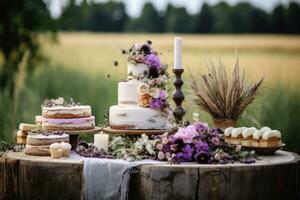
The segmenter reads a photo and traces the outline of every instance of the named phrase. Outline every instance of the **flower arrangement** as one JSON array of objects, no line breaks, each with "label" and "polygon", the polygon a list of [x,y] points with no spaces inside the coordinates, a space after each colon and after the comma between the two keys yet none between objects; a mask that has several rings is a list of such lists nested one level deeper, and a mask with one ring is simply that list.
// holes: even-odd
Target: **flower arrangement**
[{"label": "flower arrangement", "polygon": [[197,122],[193,124],[182,128],[181,128],[174,134],[169,135],[167,134],[162,135],[155,138],[157,142],[156,147],[158,151],[157,155],[157,159],[172,162],[172,163],[189,162],[195,161],[199,163],[218,163],[223,164],[232,163],[238,161],[248,163],[255,162],[254,156],[254,152],[244,151],[238,146],[234,145],[230,145],[224,142],[223,136],[219,128],[214,128],[210,129],[206,123]]},{"label": "flower arrangement", "polygon": [[135,65],[141,63],[149,66],[149,72],[145,70],[145,74],[142,75],[143,77],[135,77],[142,80],[144,76],[145,76],[150,79],[154,79],[157,78],[162,75],[167,75],[168,77],[167,70],[167,65],[162,63],[158,55],[158,52],[154,51],[151,46],[152,42],[151,41],[147,41],[147,43],[137,43],[133,45],[130,49],[126,50],[123,49],[122,52],[123,54],[127,54],[127,61]]},{"label": "flower arrangement", "polygon": [[141,138],[133,139],[127,136],[125,137],[120,136],[114,137],[111,143],[110,148],[116,158],[122,158],[131,160],[148,158],[149,159],[154,159],[162,161],[167,161],[171,163],[191,162],[206,163],[215,163],[224,164],[236,162],[249,163],[255,162],[255,153],[243,150],[240,145],[231,145],[225,142],[223,136],[219,128],[214,128],[210,129],[206,123],[196,122],[195,123],[179,129],[174,133],[168,133],[150,138],[146,135],[142,135]]},{"label": "flower arrangement", "polygon": [[168,94],[166,90],[166,83],[164,79],[162,78],[157,78],[153,79],[149,79],[147,83],[142,83],[140,84],[138,89],[139,97],[139,105],[143,107],[148,107],[152,109],[161,110],[168,108],[168,101],[167,103]]},{"label": "flower arrangement", "polygon": [[[231,80],[227,75],[227,73],[223,63],[222,64],[221,60],[217,69],[213,63],[206,64],[210,73],[202,75],[200,80],[197,80],[193,74],[190,75],[191,79],[189,85],[191,89],[192,93],[192,97],[195,104],[208,113],[216,120],[221,119],[227,119],[231,120],[236,121],[246,108],[250,104],[254,101],[259,87],[260,87],[263,81],[263,77],[253,85],[247,85],[245,82],[244,71],[242,74],[239,69],[239,63],[238,59],[237,59],[231,78]],[[234,124],[230,125],[234,127]]]},{"label": "flower arrangement", "polygon": [[152,139],[150,139],[148,135],[143,134],[142,136],[138,138],[131,136],[114,136],[112,140],[109,147],[112,152],[112,155],[116,158],[120,159],[124,159],[128,161],[131,161],[145,159],[156,159],[156,154],[157,152],[155,148],[156,141]]}]

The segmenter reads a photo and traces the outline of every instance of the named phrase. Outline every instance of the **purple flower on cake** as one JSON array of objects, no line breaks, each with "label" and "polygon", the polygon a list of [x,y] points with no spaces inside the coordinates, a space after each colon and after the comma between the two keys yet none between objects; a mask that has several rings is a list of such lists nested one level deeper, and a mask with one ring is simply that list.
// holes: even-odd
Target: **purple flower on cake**
[{"label": "purple flower on cake", "polygon": [[198,131],[197,133],[195,126],[190,125],[185,128],[179,128],[179,129],[177,133],[175,133],[174,137],[177,138],[182,139],[184,143],[191,143],[193,142],[193,138],[197,136],[198,135]]},{"label": "purple flower on cake", "polygon": [[161,67],[161,65],[159,57],[157,55],[150,53],[152,54],[147,55],[145,58],[145,64],[150,65],[148,66],[158,69],[162,68]]},{"label": "purple flower on cake", "polygon": [[159,90],[158,94],[158,98],[152,98],[150,101],[149,106],[151,109],[162,110],[167,107],[167,102],[166,100],[168,96],[167,92],[164,90]]},{"label": "purple flower on cake", "polygon": [[162,104],[163,104],[162,100],[159,98],[154,98],[150,100],[150,105],[148,106],[152,109],[156,109],[156,110],[160,109]]},{"label": "purple flower on cake", "polygon": [[167,91],[163,90],[160,90],[159,94],[159,98],[163,99],[167,99],[168,95]]}]

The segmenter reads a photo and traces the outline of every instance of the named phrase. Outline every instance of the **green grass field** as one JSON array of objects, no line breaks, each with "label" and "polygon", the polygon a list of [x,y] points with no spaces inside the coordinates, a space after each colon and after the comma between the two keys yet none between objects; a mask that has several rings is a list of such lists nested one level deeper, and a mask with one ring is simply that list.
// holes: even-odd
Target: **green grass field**
[{"label": "green grass field", "polygon": [[[204,60],[217,62],[220,57],[228,68],[232,67],[235,61],[235,50],[237,47],[241,65],[245,70],[250,80],[258,76],[266,76],[266,83],[285,84],[298,84],[300,80],[298,76],[300,60],[300,36],[260,35],[262,36],[248,35],[182,35],[183,39],[183,63],[185,67],[191,68],[193,72],[204,72],[206,69],[204,65]],[[63,66],[70,69],[83,70],[90,74],[101,73],[108,73],[117,79],[125,77],[126,65],[124,55],[121,54],[121,49],[128,48],[136,42],[144,42],[149,39],[153,42],[153,47],[162,53],[162,60],[172,65],[173,60],[173,41],[174,35],[164,34],[135,34],[102,34],[80,33],[61,33],[58,38],[58,43],[54,44],[44,43],[44,51],[49,57],[52,63]],[[112,65],[115,60],[119,61],[120,65],[116,68]]]},{"label": "green grass field", "polygon": [[[31,74],[27,76],[23,87],[17,100],[17,108],[12,112],[12,103],[5,92],[0,93],[0,100],[1,104],[0,111],[1,129],[0,140],[13,141],[19,122],[33,122],[35,115],[40,114],[40,106],[45,98],[70,97],[85,104],[91,104],[98,123],[103,123],[105,110],[117,103],[117,84],[118,80],[126,78],[126,66],[125,57],[121,53],[121,49],[128,48],[135,42],[144,42],[150,39],[153,43],[153,47],[162,53],[162,60],[172,65],[173,57],[173,35],[149,34],[102,34],[80,33],[59,33],[57,43],[51,43],[42,37],[42,45],[44,54],[49,58],[49,62],[42,64]],[[185,69],[190,68],[193,73],[202,73],[207,71],[203,61],[209,61],[218,62],[220,58],[230,71],[235,63],[235,51],[237,47],[241,67],[245,69],[247,80],[251,82],[264,75],[265,80],[256,101],[246,111],[239,123],[241,125],[266,125],[283,132],[283,140],[287,145],[287,149],[300,152],[299,142],[300,138],[298,118],[300,118],[300,93],[298,88],[300,67],[300,36],[254,35],[183,35],[183,61]],[[188,100],[190,95],[186,83],[184,89],[187,98],[184,104],[187,111],[187,119],[191,119],[192,112],[201,112],[200,119],[211,123],[210,117],[201,111]],[[189,73],[187,69],[184,74],[184,81],[188,83]],[[119,66],[115,67],[112,62],[119,61]],[[110,78],[106,77],[109,73]],[[8,114],[15,113],[15,115]]]}]

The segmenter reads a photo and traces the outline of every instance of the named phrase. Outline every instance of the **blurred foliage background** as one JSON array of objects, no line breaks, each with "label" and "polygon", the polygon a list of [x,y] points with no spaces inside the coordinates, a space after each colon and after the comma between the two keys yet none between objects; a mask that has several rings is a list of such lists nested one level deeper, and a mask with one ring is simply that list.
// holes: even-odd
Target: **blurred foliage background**
[{"label": "blurred foliage background", "polygon": [[[299,133],[300,125],[298,121],[300,117],[299,67],[300,63],[300,5],[296,2],[291,2],[287,5],[277,5],[270,13],[243,1],[232,6],[223,1],[213,5],[204,3],[198,13],[191,16],[184,7],[177,7],[171,4],[162,12],[157,10],[150,1],[144,5],[140,17],[134,18],[129,16],[122,1],[108,1],[104,2],[68,0],[59,17],[55,19],[51,17],[48,6],[49,0],[1,0],[0,5],[0,141],[14,142],[19,122],[34,123],[34,116],[41,113],[40,106],[45,98],[55,98],[61,96],[67,98],[71,97],[84,104],[91,104],[98,123],[103,123],[105,111],[112,105],[117,104],[117,81],[126,77],[126,65],[125,58],[121,53],[121,49],[130,47],[134,42],[143,42],[149,39],[153,41],[154,48],[162,53],[162,60],[172,65],[173,47],[173,38],[175,33],[183,37],[183,58],[185,67],[191,69],[193,73],[200,73],[207,72],[203,60],[217,62],[220,57],[228,69],[232,70],[235,59],[234,48],[238,48],[241,66],[245,69],[248,81],[253,81],[264,75],[265,80],[258,99],[247,110],[239,121],[239,125],[252,126],[269,126],[282,132],[283,140],[287,145],[286,149],[300,153],[300,137]],[[184,90],[187,97],[184,105],[187,111],[186,119],[191,120],[193,112],[200,112],[200,119],[211,123],[211,118],[196,107],[189,100],[190,93],[186,83]],[[183,77],[185,81],[189,81],[189,73],[187,69]],[[119,61],[119,67],[112,66],[115,60]]]}]

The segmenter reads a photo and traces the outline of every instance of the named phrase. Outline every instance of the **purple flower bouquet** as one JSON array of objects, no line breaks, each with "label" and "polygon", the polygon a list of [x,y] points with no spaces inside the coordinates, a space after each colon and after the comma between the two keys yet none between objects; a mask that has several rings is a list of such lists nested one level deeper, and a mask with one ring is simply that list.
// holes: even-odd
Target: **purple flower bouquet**
[{"label": "purple flower bouquet", "polygon": [[179,129],[175,134],[170,135],[166,134],[158,136],[155,136],[157,153],[157,159],[174,163],[186,162],[211,163],[218,163],[223,164],[232,163],[238,161],[246,163],[250,163],[255,162],[254,156],[253,152],[242,151],[238,146],[229,144],[224,141],[223,135],[219,129],[215,128],[210,129],[206,123],[198,122]]}]

